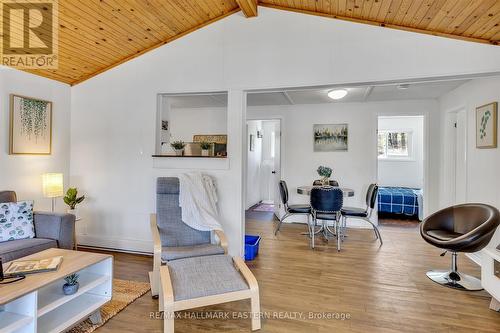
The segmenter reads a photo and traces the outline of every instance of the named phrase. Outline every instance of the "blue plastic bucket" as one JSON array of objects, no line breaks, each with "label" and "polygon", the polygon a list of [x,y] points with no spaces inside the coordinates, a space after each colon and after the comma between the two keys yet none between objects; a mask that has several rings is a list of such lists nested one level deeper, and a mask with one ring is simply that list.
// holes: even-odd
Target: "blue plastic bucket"
[{"label": "blue plastic bucket", "polygon": [[259,250],[259,246],[261,238],[260,236],[250,235],[245,235],[245,260],[248,261],[255,259],[255,258],[258,254]]}]

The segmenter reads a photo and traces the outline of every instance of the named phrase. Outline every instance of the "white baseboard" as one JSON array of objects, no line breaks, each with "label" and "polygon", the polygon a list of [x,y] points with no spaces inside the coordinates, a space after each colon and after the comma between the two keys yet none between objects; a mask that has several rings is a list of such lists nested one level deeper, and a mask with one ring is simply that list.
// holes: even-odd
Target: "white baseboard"
[{"label": "white baseboard", "polygon": [[115,250],[125,252],[132,252],[146,254],[151,254],[152,252],[153,245],[152,241],[142,240],[124,239],[103,237],[92,235],[77,235],[78,245],[82,247],[91,247],[103,249]]}]

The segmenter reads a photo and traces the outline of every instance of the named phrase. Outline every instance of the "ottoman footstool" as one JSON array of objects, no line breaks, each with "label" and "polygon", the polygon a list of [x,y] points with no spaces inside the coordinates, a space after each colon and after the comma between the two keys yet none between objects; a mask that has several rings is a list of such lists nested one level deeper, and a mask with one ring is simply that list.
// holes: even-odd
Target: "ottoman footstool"
[{"label": "ottoman footstool", "polygon": [[251,298],[251,312],[252,330],[260,330],[260,305],[258,284],[254,276],[240,257],[231,257],[227,255],[213,255],[211,256],[195,257],[169,261],[167,265],[160,267],[160,311],[164,311],[164,333],[174,333],[174,312],[183,310]]}]

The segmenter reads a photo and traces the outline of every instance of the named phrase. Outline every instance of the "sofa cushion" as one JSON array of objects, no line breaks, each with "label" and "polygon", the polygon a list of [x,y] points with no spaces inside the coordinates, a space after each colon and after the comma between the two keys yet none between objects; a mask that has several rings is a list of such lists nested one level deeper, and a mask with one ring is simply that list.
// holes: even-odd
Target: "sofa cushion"
[{"label": "sofa cushion", "polygon": [[37,238],[30,238],[28,239],[24,239],[2,242],[0,244],[0,257],[4,263],[5,262],[13,260],[45,250],[51,248],[57,248],[57,242],[51,239]]},{"label": "sofa cushion", "polygon": [[244,279],[234,266],[232,258],[227,255],[215,255],[213,256],[197,257],[175,260],[168,263],[168,265],[175,301],[185,300],[190,299],[249,289]]},{"label": "sofa cushion", "polygon": [[211,255],[224,254],[224,249],[218,245],[210,244],[203,244],[201,245],[188,246],[170,247],[163,247],[161,256],[162,260],[167,261],[185,258]]},{"label": "sofa cushion", "polygon": [[33,220],[33,201],[23,201],[15,203],[0,203],[0,242],[29,238],[33,238],[35,236]]}]

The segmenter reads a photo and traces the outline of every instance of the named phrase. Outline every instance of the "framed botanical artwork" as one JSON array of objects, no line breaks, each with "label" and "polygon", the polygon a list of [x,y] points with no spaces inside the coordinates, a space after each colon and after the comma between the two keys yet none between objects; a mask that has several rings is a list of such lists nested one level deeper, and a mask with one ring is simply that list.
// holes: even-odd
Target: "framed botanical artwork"
[{"label": "framed botanical artwork", "polygon": [[348,151],[348,124],[314,124],[313,127],[314,152],[325,152]]},{"label": "framed botanical artwork", "polygon": [[52,133],[52,102],[42,100],[28,97],[10,94],[10,137],[9,154],[22,154],[47,155],[51,155]]},{"label": "framed botanical artwork", "polygon": [[498,103],[494,102],[476,108],[476,148],[497,148],[497,115]]}]

